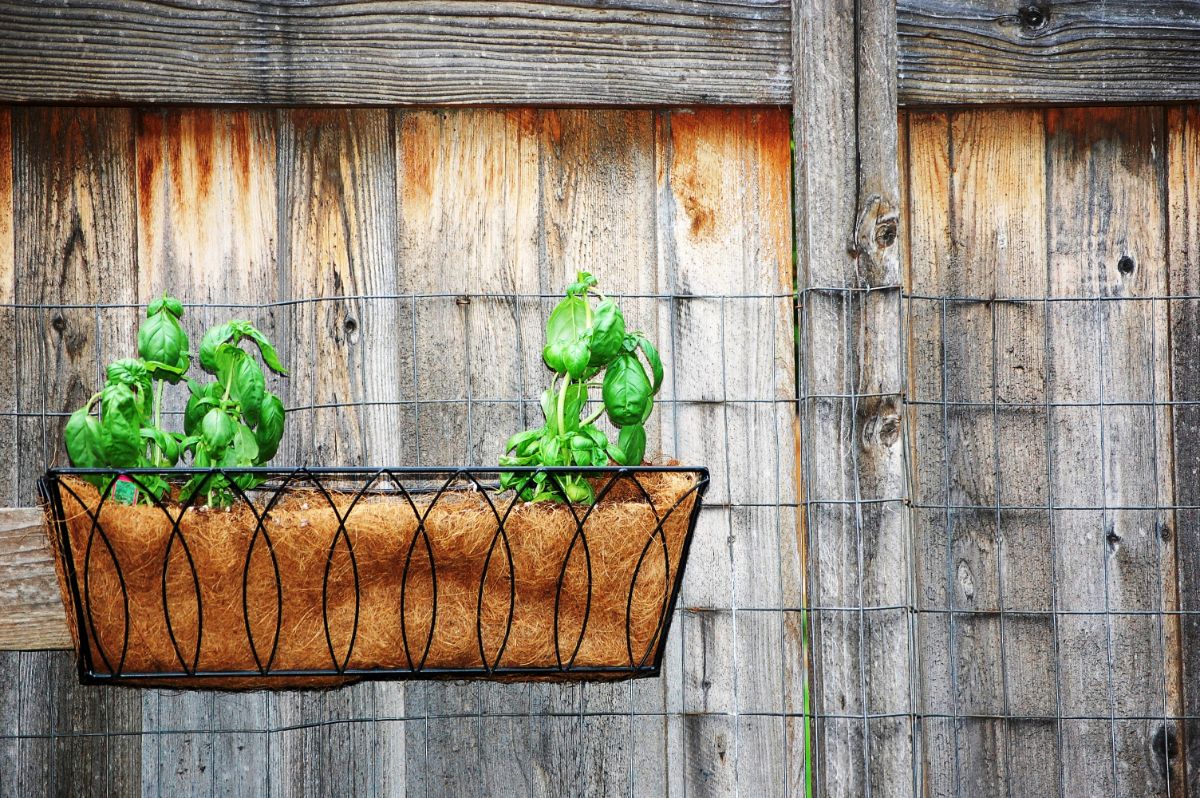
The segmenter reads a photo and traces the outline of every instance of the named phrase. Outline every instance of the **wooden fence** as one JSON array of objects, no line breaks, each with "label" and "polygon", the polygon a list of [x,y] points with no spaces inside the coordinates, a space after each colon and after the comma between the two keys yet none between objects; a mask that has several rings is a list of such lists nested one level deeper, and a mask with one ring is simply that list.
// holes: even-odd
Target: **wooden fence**
[{"label": "wooden fence", "polygon": [[[1200,795],[1200,565],[1196,341],[1200,339],[1196,212],[1197,110],[1200,93],[1194,67],[1200,5],[1191,0],[1132,3],[903,0],[558,3],[309,3],[298,0],[151,7],[128,0],[0,4],[0,283],[0,429],[0,507],[0,557],[0,795],[98,794],[793,795]],[[582,267],[621,293],[672,364],[648,448],[714,470],[662,679],[615,686],[367,684],[327,693],[215,694],[78,687],[66,643],[33,502],[33,480],[60,452],[62,416],[91,394],[103,362],[128,349],[142,304],[167,289],[186,299],[192,335],[214,319],[245,314],[280,342],[294,375],[275,385],[293,411],[281,463],[490,463],[504,438],[537,414],[541,322],[554,294]]]}]

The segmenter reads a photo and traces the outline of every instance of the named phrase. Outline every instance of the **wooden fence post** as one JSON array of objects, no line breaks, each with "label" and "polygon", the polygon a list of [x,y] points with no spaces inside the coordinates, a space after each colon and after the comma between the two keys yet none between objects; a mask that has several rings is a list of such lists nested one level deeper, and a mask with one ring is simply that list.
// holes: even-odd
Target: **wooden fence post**
[{"label": "wooden fence post", "polygon": [[800,391],[804,465],[802,474],[812,630],[809,661],[813,669],[814,773],[819,794],[831,796],[906,795],[916,791],[909,682],[914,646],[909,608],[910,548],[903,437],[899,193],[895,10],[893,0],[841,0],[833,2],[793,2],[794,132],[796,151],[796,235],[801,306]]}]

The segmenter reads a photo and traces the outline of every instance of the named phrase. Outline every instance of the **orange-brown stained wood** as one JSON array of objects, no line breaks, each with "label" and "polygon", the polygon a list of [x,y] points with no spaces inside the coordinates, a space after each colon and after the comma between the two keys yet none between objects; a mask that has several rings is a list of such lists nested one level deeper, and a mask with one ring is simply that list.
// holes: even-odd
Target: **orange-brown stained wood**
[{"label": "orange-brown stained wood", "polygon": [[[729,607],[769,609],[799,601],[795,509],[796,487],[788,477],[794,470],[795,380],[792,317],[792,249],[788,214],[791,189],[788,116],[783,111],[758,109],[694,109],[659,116],[660,284],[669,292],[695,296],[662,309],[657,340],[667,346],[672,369],[668,397],[680,401],[662,412],[663,438],[681,462],[705,462],[711,470],[710,502],[734,504],[731,513],[703,515],[692,552],[705,576],[688,582],[682,599],[688,608],[678,629],[686,668],[680,698],[684,706],[701,713],[683,727],[690,781],[718,793],[771,794],[798,772],[802,727],[768,715],[804,711],[801,657],[783,657],[784,638],[799,639],[798,619],[773,612],[729,612]],[[762,717],[729,719],[722,712],[764,712]],[[722,756],[722,750],[740,740],[737,757]]]}]

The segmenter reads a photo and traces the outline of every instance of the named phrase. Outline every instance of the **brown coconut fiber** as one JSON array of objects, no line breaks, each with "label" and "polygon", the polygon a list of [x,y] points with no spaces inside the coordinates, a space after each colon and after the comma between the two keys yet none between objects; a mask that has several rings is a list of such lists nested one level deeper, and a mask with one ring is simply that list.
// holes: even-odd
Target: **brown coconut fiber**
[{"label": "brown coconut fiber", "polygon": [[[375,494],[332,493],[331,502],[314,489],[295,489],[271,508],[264,524],[271,546],[261,534],[253,542],[257,519],[241,502],[229,509],[188,508],[172,541],[172,524],[160,508],[103,503],[95,536],[91,517],[101,503],[97,488],[74,477],[60,477],[63,511],[84,612],[76,619],[57,534],[53,536],[66,610],[79,647],[78,623],[84,624],[94,671],[99,674],[174,674],[127,683],[221,688],[312,687],[343,684],[364,676],[345,672],[401,669],[461,679],[463,670],[537,669],[527,675],[508,673],[496,677],[564,680],[628,677],[632,668],[652,666],[698,493],[694,473],[655,472],[636,475],[653,507],[631,481],[622,480],[593,508],[584,525],[586,556],[571,509],[561,503],[516,503],[504,524],[511,566],[493,509],[480,491],[446,491],[429,510],[431,496]],[[512,494],[488,494],[502,517]],[[661,540],[656,534],[655,508],[664,519]],[[342,535],[334,508],[347,519]],[[172,516],[179,517],[179,504],[166,505]],[[587,669],[626,668],[610,674]],[[225,676],[186,676],[197,671]],[[417,521],[427,513],[422,536]],[[592,595],[588,603],[588,556]],[[581,517],[588,507],[572,506]]]}]

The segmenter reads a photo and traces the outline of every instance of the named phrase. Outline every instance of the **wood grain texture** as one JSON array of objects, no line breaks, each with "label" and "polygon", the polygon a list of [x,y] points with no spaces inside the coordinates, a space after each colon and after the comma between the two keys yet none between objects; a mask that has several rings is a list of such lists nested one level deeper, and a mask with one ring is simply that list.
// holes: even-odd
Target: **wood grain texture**
[{"label": "wood grain texture", "polygon": [[[539,140],[536,110],[463,112],[412,112],[399,115],[395,144],[401,177],[398,183],[401,247],[406,257],[399,288],[403,293],[427,295],[412,301],[412,395],[446,403],[417,405],[414,434],[421,464],[487,463],[497,456],[509,434],[538,419],[540,411],[511,402],[512,398],[535,397],[544,370],[540,363],[541,320],[537,303],[467,297],[477,293],[537,294],[539,289]],[[473,795],[516,789],[524,794],[537,792],[537,773],[558,764],[545,748],[540,723],[519,718],[486,718],[490,711],[518,715],[532,711],[533,686],[465,683],[453,685],[417,684],[408,689],[410,715],[429,718],[408,730],[406,778],[409,792],[437,795]],[[570,746],[572,764],[580,740]],[[521,349],[499,343],[523,341]]]},{"label": "wood grain texture", "polygon": [[[1055,401],[1115,403],[1109,407],[1058,407],[1051,414],[1052,506],[1099,507],[1103,510],[1053,510],[1059,610],[1113,611],[1109,617],[1069,616],[1059,619],[1060,681],[1065,714],[1161,717],[1178,713],[1170,707],[1159,617],[1119,613],[1163,609],[1163,585],[1174,579],[1172,547],[1160,538],[1160,512],[1148,509],[1172,503],[1168,482],[1155,476],[1170,474],[1168,431],[1156,408],[1124,403],[1154,402],[1166,387],[1165,309],[1160,302],[1057,303],[1050,326],[1048,398]],[[1053,296],[1153,297],[1165,294],[1167,276],[1161,187],[1164,182],[1163,114],[1159,108],[1048,112],[1049,293]],[[1165,794],[1168,788],[1150,743],[1161,722],[1118,720],[1114,723],[1064,722],[1063,781],[1067,794]],[[1117,268],[1121,258],[1131,258],[1132,272]]]},{"label": "wood grain texture", "polygon": [[795,72],[794,129],[797,157],[795,220],[801,306],[800,370],[803,471],[810,607],[874,607],[862,613],[812,612],[813,712],[838,718],[816,721],[814,748],[816,790],[830,796],[909,795],[913,786],[913,729],[908,719],[911,638],[906,613],[892,609],[908,603],[907,578],[910,571],[900,396],[904,383],[900,344],[900,256],[898,148],[896,109],[894,9],[890,2],[844,0],[836,3],[795,3]]},{"label": "wood grain texture", "polygon": [[[16,310],[12,307],[15,289],[15,268],[13,244],[12,146],[11,112],[7,109],[0,109],[0,362],[16,363]],[[18,469],[17,464],[17,434],[18,426],[16,369],[0,369],[0,506],[11,506],[17,503]]]},{"label": "wood grain texture", "polygon": [[622,2],[494,3],[385,2],[372,4],[286,0],[250,3],[232,0],[203,5],[146,6],[132,1],[0,3],[0,102],[188,104],[379,105],[388,104],[595,105],[783,104],[790,100],[787,3],[782,0]]},{"label": "wood grain texture", "polygon": [[677,699],[668,680],[667,702],[681,701],[683,713],[706,715],[685,721],[681,728],[685,794],[784,795],[791,756],[783,722],[773,717],[741,718],[739,712],[784,714],[797,711],[799,670],[783,660],[782,560],[795,565],[794,418],[794,367],[789,320],[792,271],[788,219],[777,210],[787,205],[790,172],[787,118],[780,112],[706,109],[674,112],[660,121],[659,134],[663,151],[660,179],[659,283],[667,294],[695,297],[671,301],[659,312],[659,337],[671,363],[661,408],[664,441],[680,461],[708,463],[711,483],[690,556],[698,567],[685,576],[678,630],[682,652],[682,690]]},{"label": "wood grain texture", "polygon": [[[248,318],[271,339],[278,342],[280,329],[275,308],[260,306],[277,299],[276,258],[277,223],[275,115],[271,112],[220,112],[198,109],[182,111],[142,111],[135,118],[139,300],[145,304],[167,292],[187,303],[220,303],[244,307],[219,309],[188,307],[182,320],[195,350],[205,329],[232,318]],[[267,794],[261,778],[242,765],[245,758],[266,759],[268,746],[266,734],[229,732],[267,724],[266,694],[235,695],[200,692],[149,690],[141,694],[142,729],[147,732],[193,728],[194,734],[147,734],[142,737],[142,787],[147,794],[208,795],[216,793],[246,795]],[[173,391],[165,411],[181,413],[186,391]],[[268,388],[280,394],[280,378],[271,375]],[[167,417],[172,428],[181,429],[179,417]]]},{"label": "wood grain texture", "polygon": [[1142,0],[1132,3],[1114,3],[1097,0],[1025,3],[991,0],[898,0],[899,58],[897,64],[901,102],[908,105],[1023,103],[1054,104],[1171,102],[1200,100],[1199,56],[1200,20],[1193,0]]},{"label": "wood grain texture", "polygon": [[[109,309],[33,308],[17,311],[18,410],[32,413],[19,430],[18,502],[33,504],[33,481],[48,464],[66,462],[59,446],[63,417],[51,416],[43,428],[41,413],[67,413],[83,403],[98,385],[100,364],[114,357],[112,343],[133,340],[134,310],[121,304],[136,302],[133,143],[130,113],[124,110],[71,110],[21,109],[13,111],[13,209],[17,304],[90,305],[101,294],[117,306]],[[20,739],[16,779],[20,795],[53,794],[59,784],[89,784],[99,791],[135,795],[140,793],[140,743],[134,734],[140,727],[140,697],[118,689],[83,689],[78,685],[72,656],[62,652],[21,652],[15,677],[22,689],[18,724]]]},{"label": "wood grain texture", "polygon": [[72,646],[55,575],[53,555],[43,529],[43,517],[40,510],[33,508],[0,508],[0,605],[6,609],[0,619],[0,650],[64,649]]},{"label": "wood grain texture", "polygon": [[[390,111],[364,110],[290,111],[278,113],[279,179],[279,291],[288,299],[318,300],[291,305],[280,332],[292,369],[283,397],[288,408],[306,408],[288,415],[293,463],[378,465],[404,459],[403,430],[407,427],[398,408],[371,405],[394,398],[400,370],[394,341],[397,313],[394,303],[359,298],[372,295],[393,295],[397,290],[396,172]],[[376,751],[394,752],[402,742],[403,726],[376,725],[368,721],[383,707],[384,714],[403,715],[403,688],[363,683],[339,690],[272,694],[268,704],[268,724],[284,730],[272,736],[267,758],[272,774],[271,792],[286,795],[368,794],[378,781]]]},{"label": "wood grain texture", "polygon": [[[908,363],[912,396],[909,417],[913,453],[914,540],[919,609],[934,611],[919,617],[921,646],[920,694],[924,710],[950,717],[925,720],[921,763],[932,794],[951,794],[963,784],[979,795],[1057,794],[1056,743],[1054,723],[954,720],[954,715],[1054,715],[1056,705],[1051,587],[1049,568],[1053,552],[1047,535],[1048,513],[1038,510],[944,509],[939,507],[985,508],[1000,504],[1033,507],[1046,504],[1046,414],[1042,409],[1011,405],[1043,400],[1045,306],[1025,299],[1044,295],[1046,288],[1045,136],[1042,113],[1034,111],[914,114],[909,114],[909,284],[914,295],[972,297],[958,302],[914,298],[909,304]],[[991,298],[1020,297],[1019,302],[992,302]]]},{"label": "wood grain texture", "polygon": [[[1192,107],[1168,110],[1168,149],[1169,281],[1171,294],[1183,297],[1200,297],[1200,274],[1198,248],[1200,241],[1200,109]],[[1200,340],[1200,299],[1180,299],[1170,302],[1171,336],[1171,396],[1174,401],[1171,432],[1174,439],[1174,483],[1176,503],[1194,508],[1200,506],[1200,471],[1196,467],[1200,443],[1200,359],[1195,358],[1195,342]],[[1176,643],[1182,656],[1183,714],[1194,718],[1182,723],[1174,735],[1181,766],[1185,768],[1186,791],[1200,795],[1200,721],[1193,719],[1200,714],[1200,614],[1181,615]],[[1194,553],[1200,550],[1200,511],[1193,509],[1176,509],[1173,526],[1178,556],[1178,609],[1192,614],[1200,610],[1200,560]]]}]

